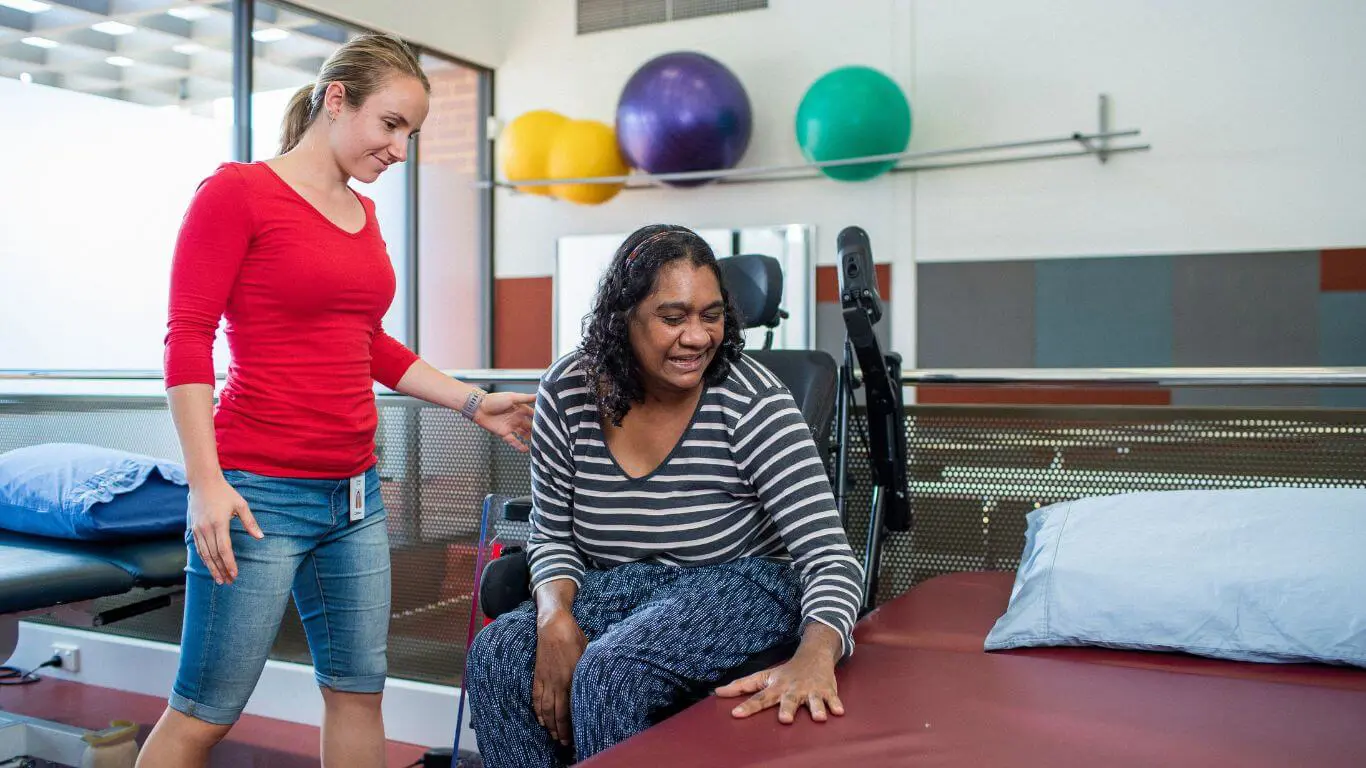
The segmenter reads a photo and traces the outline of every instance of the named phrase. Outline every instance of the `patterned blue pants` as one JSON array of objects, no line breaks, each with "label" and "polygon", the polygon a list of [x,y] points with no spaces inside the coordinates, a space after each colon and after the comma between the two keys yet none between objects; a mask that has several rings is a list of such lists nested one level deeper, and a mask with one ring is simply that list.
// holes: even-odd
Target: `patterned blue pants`
[{"label": "patterned blue pants", "polygon": [[[720,678],[756,653],[796,640],[800,623],[800,582],[792,565],[753,557],[721,565],[684,568],[641,562],[586,573],[572,610],[589,643],[576,668],[571,687],[571,720],[574,752],[581,761],[651,726],[657,713],[673,709],[683,699],[729,681]],[[482,629],[469,650],[465,680],[474,726],[485,765],[545,768],[572,762],[573,755],[552,740],[547,731],[538,724],[531,701],[537,637],[535,606],[530,600]]]}]

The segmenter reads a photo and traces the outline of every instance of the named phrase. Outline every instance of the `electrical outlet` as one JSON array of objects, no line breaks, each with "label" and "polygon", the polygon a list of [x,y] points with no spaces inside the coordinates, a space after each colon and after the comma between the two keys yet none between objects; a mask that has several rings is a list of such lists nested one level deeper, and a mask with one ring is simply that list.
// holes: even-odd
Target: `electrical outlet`
[{"label": "electrical outlet", "polygon": [[62,660],[61,669],[70,673],[74,673],[79,672],[80,666],[80,660],[79,647],[73,644],[59,643],[52,644],[52,651],[54,655],[59,656]]}]

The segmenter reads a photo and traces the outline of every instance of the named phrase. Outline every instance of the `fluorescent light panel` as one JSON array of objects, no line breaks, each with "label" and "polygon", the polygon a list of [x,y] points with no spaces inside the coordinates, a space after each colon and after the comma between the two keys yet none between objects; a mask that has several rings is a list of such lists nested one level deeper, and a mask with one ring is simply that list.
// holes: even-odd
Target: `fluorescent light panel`
[{"label": "fluorescent light panel", "polygon": [[206,18],[209,14],[208,10],[199,6],[190,6],[181,8],[174,8],[167,11],[168,14],[187,21],[192,21]]},{"label": "fluorescent light panel", "polygon": [[104,59],[108,64],[119,67],[129,67],[135,64],[134,60],[123,56],[111,56]]},{"label": "fluorescent light panel", "polygon": [[107,34],[117,36],[126,35],[136,31],[136,27],[116,21],[107,21],[95,24],[91,26],[93,30]]},{"label": "fluorescent light panel", "polygon": [[45,12],[51,9],[51,5],[37,0],[0,0],[0,6],[8,7],[17,10],[34,14]]},{"label": "fluorescent light panel", "polygon": [[291,35],[287,30],[276,28],[265,28],[253,32],[253,38],[259,42],[275,42],[285,39]]},{"label": "fluorescent light panel", "polygon": [[60,44],[56,41],[46,38],[35,36],[22,38],[21,42],[27,45],[40,48],[48,49],[57,48]]},{"label": "fluorescent light panel", "polygon": [[204,46],[198,43],[190,42],[188,43],[183,43],[173,46],[173,51],[185,55],[191,55],[204,50]]}]

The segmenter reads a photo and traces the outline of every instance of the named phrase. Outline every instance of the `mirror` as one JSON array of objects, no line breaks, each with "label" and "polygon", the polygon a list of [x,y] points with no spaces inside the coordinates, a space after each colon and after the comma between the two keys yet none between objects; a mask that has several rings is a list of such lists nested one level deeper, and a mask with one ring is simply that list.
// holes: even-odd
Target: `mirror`
[{"label": "mirror", "polygon": [[[763,254],[777,258],[784,272],[784,294],[781,306],[790,316],[774,330],[773,349],[807,349],[813,346],[815,321],[814,302],[813,228],[804,224],[736,229],[695,229],[712,248],[718,259],[740,254]],[[554,347],[556,360],[574,350],[582,340],[582,320],[591,310],[601,276],[619,246],[629,233],[566,236],[558,239],[554,280]],[[767,328],[755,328],[746,330],[746,349],[763,349]]]}]

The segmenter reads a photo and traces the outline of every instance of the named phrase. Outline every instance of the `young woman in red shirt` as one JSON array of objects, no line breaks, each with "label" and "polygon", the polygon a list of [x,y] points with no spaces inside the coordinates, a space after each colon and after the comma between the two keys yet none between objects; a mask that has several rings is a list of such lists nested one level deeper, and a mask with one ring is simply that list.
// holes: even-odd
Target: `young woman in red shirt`
[{"label": "young woman in red shirt", "polygon": [[[352,190],[348,181],[374,182],[390,165],[406,160],[408,144],[428,114],[430,86],[413,52],[395,38],[371,34],[346,43],[324,63],[317,82],[298,90],[287,109],[279,156],[265,162],[225,164],[201,184],[184,218],[173,260],[164,378],[189,477],[188,574],[179,672],[167,709],[144,745],[138,765],[144,768],[205,766],[211,749],[234,725],[255,688],[292,593],[303,621],[325,707],[321,739],[322,762],[326,767],[384,765],[384,735],[380,702],[385,679],[390,593],[389,551],[375,455],[377,414],[372,382],[459,412],[522,451],[530,436],[533,394],[485,393],[437,371],[383,331],[380,323],[396,292],[396,278],[369,199]],[[225,318],[232,363],[215,409],[212,349],[219,318]]]}]

